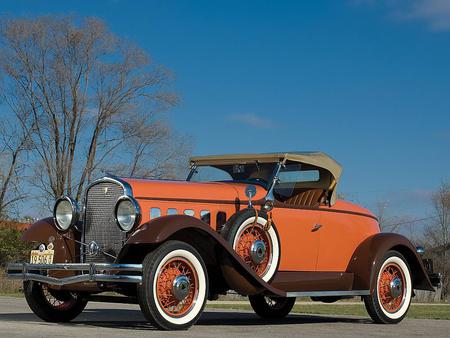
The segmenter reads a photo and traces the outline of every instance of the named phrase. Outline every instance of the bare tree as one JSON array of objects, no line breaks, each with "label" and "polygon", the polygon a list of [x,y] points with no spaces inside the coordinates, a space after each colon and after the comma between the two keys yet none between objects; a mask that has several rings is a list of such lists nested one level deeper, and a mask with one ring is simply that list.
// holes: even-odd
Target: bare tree
[{"label": "bare tree", "polygon": [[4,219],[13,206],[27,197],[20,185],[21,181],[21,176],[25,170],[26,164],[23,159],[24,153],[30,149],[30,143],[31,139],[32,127],[21,123],[26,121],[19,120],[19,125],[13,125],[8,121],[3,119],[0,123],[0,219]]},{"label": "bare tree", "polygon": [[117,175],[122,176],[133,176],[156,179],[161,178],[177,178],[182,176],[183,172],[187,167],[188,157],[191,152],[191,143],[189,138],[185,136],[181,136],[174,132],[167,124],[160,120],[149,120],[148,117],[141,114],[137,114],[131,119],[132,123],[123,124],[124,134],[133,135],[124,142],[130,156],[130,161],[126,164],[110,166],[111,170]]},{"label": "bare tree", "polygon": [[443,282],[442,299],[445,300],[449,292],[450,284],[450,264],[449,260],[450,244],[450,184],[446,182],[443,182],[438,191],[433,194],[432,200],[435,211],[436,221],[431,225],[426,228],[425,235],[429,249],[435,262],[435,269],[442,273]]},{"label": "bare tree", "polygon": [[[176,95],[164,90],[170,79],[170,73],[162,67],[154,64],[143,50],[120,39],[108,31],[102,21],[91,17],[79,22],[71,18],[40,17],[36,19],[18,19],[4,20],[1,28],[0,67],[6,80],[3,85],[4,96],[12,110],[16,111],[22,119],[27,118],[34,127],[32,138],[36,163],[32,182],[52,198],[65,194],[74,195],[79,199],[83,189],[94,173],[107,163],[113,155],[125,162],[131,162],[135,172],[147,150],[157,145],[160,137],[170,138],[170,128],[162,122],[162,113],[178,102]],[[117,155],[121,150],[126,156]],[[152,155],[162,154],[153,150]],[[129,127],[140,124],[141,128]]]},{"label": "bare tree", "polygon": [[383,199],[376,202],[374,213],[378,220],[380,228],[383,231],[391,231],[391,230],[387,225],[386,221],[388,218],[387,213],[389,204],[388,200]]},{"label": "bare tree", "polygon": [[400,230],[400,226],[405,222],[405,217],[395,216],[390,215],[389,204],[389,200],[385,199],[381,199],[377,201],[375,206],[374,213],[378,220],[381,231],[386,232],[397,232]]}]

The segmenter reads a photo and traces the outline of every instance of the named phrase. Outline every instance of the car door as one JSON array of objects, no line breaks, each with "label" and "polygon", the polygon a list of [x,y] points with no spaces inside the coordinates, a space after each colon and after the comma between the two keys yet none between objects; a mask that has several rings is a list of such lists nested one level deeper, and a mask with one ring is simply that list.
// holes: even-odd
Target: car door
[{"label": "car door", "polygon": [[279,235],[281,251],[281,255],[279,269],[281,271],[315,271],[317,261],[319,242],[319,234],[314,229],[318,223],[319,217],[319,212],[312,210],[306,210],[291,208],[284,208],[276,207],[273,211],[273,219]]},{"label": "car door", "polygon": [[307,174],[305,177],[305,172],[301,170],[301,165],[297,164],[286,165],[279,173],[279,181],[275,187],[274,192],[275,198],[278,200],[273,211],[273,219],[279,234],[281,245],[281,255],[279,271],[315,271],[316,267],[319,245],[319,235],[317,229],[320,218],[320,212],[318,209],[306,208],[300,205],[291,204],[285,202],[291,197],[296,194],[295,186],[300,182],[311,179]]}]

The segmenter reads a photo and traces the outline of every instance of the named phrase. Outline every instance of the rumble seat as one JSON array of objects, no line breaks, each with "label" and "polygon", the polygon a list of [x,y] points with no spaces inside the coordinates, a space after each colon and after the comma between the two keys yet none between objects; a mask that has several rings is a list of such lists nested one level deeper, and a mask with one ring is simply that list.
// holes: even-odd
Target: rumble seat
[{"label": "rumble seat", "polygon": [[287,205],[297,206],[316,207],[326,202],[326,193],[324,189],[314,189],[302,188],[304,189],[299,189],[292,194],[292,196],[282,202],[282,204]]}]

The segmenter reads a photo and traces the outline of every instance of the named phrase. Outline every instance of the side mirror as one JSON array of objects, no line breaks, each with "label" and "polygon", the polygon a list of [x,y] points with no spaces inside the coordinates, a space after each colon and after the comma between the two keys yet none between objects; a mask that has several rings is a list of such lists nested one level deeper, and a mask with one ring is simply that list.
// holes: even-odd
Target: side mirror
[{"label": "side mirror", "polygon": [[248,185],[246,188],[245,193],[249,200],[248,204],[248,208],[252,208],[252,199],[256,194],[256,187],[253,185]]}]

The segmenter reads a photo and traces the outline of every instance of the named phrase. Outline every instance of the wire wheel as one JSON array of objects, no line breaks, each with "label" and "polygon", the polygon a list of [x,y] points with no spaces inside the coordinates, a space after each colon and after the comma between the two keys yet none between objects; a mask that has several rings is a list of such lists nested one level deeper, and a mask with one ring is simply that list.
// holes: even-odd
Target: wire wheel
[{"label": "wire wheel", "polygon": [[166,262],[162,267],[157,278],[157,297],[160,305],[164,312],[170,316],[175,317],[183,316],[191,310],[198,295],[198,278],[194,268],[190,262],[180,257],[175,257]]},{"label": "wire wheel", "polygon": [[283,318],[289,314],[293,307],[295,303],[296,298],[274,297],[270,297],[262,295],[254,295],[248,297],[251,305],[253,309],[257,315],[263,318],[272,319],[278,319]]},{"label": "wire wheel", "polygon": [[202,257],[194,247],[182,241],[171,240],[164,243],[147,254],[143,262],[143,282],[137,286],[137,298],[142,311],[147,320],[158,328],[166,330],[185,330],[194,324],[200,317],[205,306],[208,294],[208,277],[207,270]]},{"label": "wire wheel", "polygon": [[50,306],[54,308],[59,310],[63,310],[71,308],[76,302],[77,295],[67,292],[63,293],[59,295],[55,294],[55,292],[46,285],[42,284],[42,291],[46,301]]},{"label": "wire wheel", "polygon": [[372,293],[363,297],[365,305],[369,315],[376,323],[389,324],[394,324],[400,322],[407,314],[411,301],[413,286],[410,270],[407,261],[402,254],[394,250],[390,250],[384,255],[382,263],[378,269],[377,274],[377,278],[374,282],[374,289]]},{"label": "wire wheel", "polygon": [[270,265],[272,251],[271,242],[266,231],[258,224],[251,223],[241,229],[237,235],[234,249],[239,256],[243,259],[246,264],[260,276],[265,275]]},{"label": "wire wheel", "polygon": [[50,288],[46,284],[33,281],[24,281],[24,294],[27,302],[33,312],[42,319],[49,322],[67,322],[77,317],[83,311],[88,301],[80,294],[63,290],[57,290]]},{"label": "wire wheel", "polygon": [[391,263],[386,265],[380,275],[378,283],[378,292],[380,303],[385,310],[390,313],[394,313],[398,311],[402,306],[404,302],[405,298],[406,285],[405,281],[405,277],[401,269],[396,263]]}]

